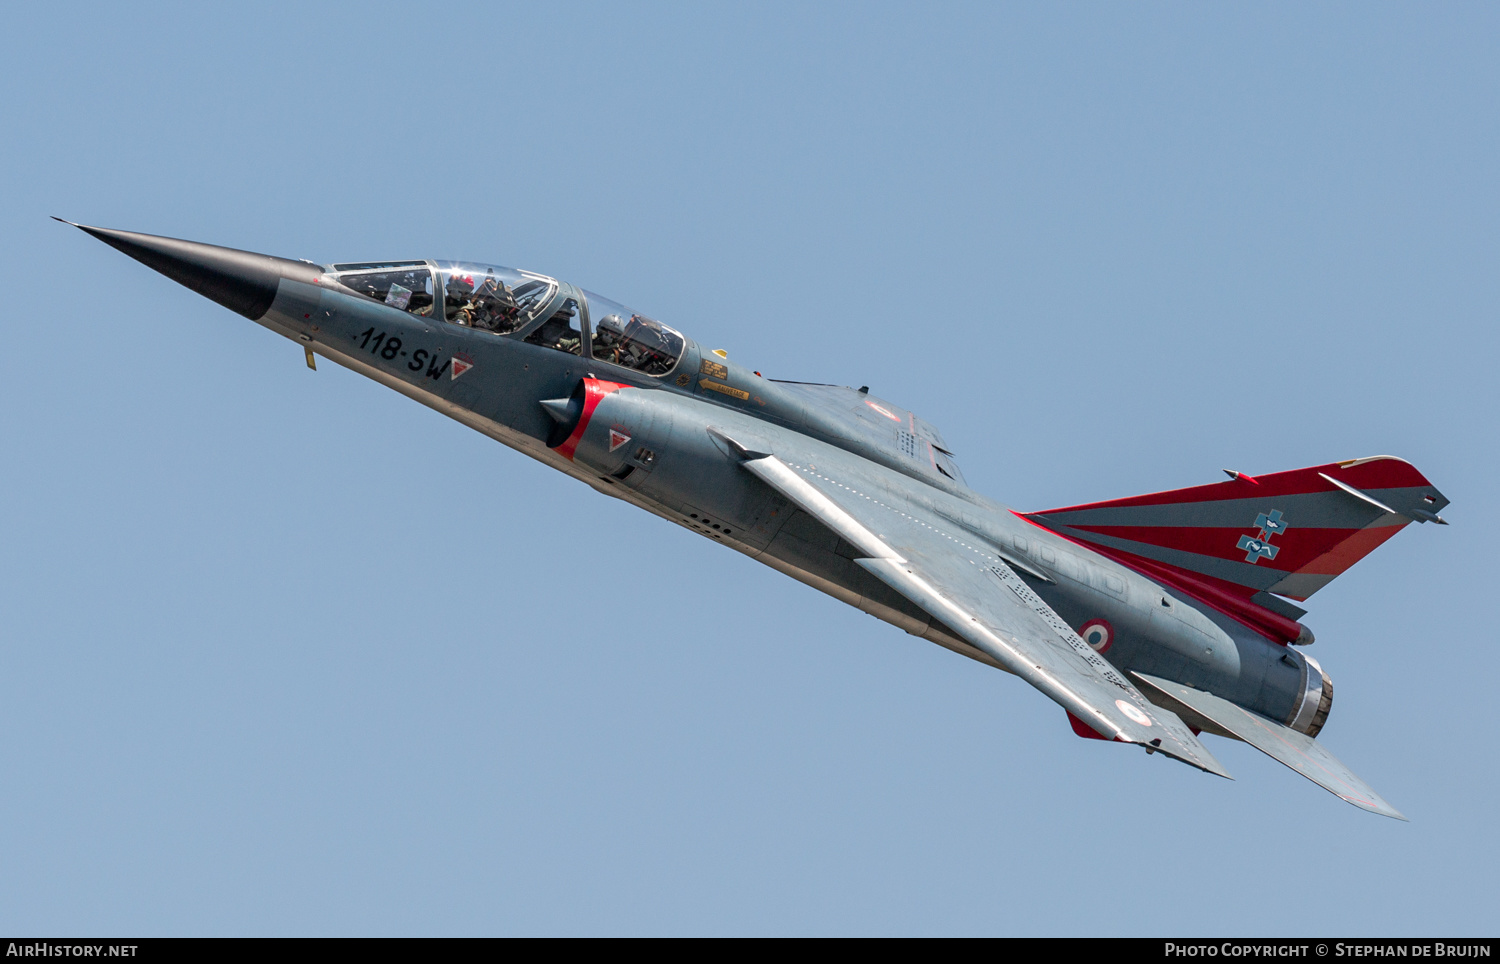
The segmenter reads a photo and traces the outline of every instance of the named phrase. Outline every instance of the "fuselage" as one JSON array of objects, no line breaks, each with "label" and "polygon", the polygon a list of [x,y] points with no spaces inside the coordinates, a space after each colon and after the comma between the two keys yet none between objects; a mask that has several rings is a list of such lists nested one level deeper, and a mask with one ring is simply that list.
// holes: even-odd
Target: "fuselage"
[{"label": "fuselage", "polygon": [[619,498],[754,558],[893,625],[992,666],[995,662],[854,563],[855,549],[742,469],[726,446],[737,443],[858,484],[864,496],[942,527],[955,546],[1003,558],[1114,666],[1183,683],[1213,693],[1305,732],[1312,726],[1327,679],[1303,654],[1220,612],[1037,524],[968,488],[939,433],[910,413],[863,391],[768,380],[664,326],[598,296],[543,276],[480,265],[417,261],[283,270],[271,304],[256,321],[330,360],[362,373],[614,498]]}]

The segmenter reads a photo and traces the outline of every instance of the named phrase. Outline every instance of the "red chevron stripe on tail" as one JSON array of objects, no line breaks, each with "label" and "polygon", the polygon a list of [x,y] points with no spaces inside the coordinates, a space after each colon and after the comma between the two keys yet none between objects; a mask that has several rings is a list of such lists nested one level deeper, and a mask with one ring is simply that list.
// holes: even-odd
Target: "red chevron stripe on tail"
[{"label": "red chevron stripe on tail", "polygon": [[1266,617],[1268,635],[1284,635],[1302,610],[1261,593],[1305,600],[1412,521],[1444,522],[1438,514],[1449,502],[1412,464],[1392,456],[1378,456],[1252,477],[1234,472],[1230,481],[1140,496],[1024,514],[1030,520],[1193,595],[1242,619]]}]

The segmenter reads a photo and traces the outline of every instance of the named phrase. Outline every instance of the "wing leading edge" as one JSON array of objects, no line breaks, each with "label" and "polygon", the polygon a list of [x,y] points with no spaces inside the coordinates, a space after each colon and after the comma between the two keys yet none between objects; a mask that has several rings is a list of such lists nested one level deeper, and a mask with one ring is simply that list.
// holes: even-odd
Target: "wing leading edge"
[{"label": "wing leading edge", "polygon": [[1177,715],[1148,701],[1133,684],[1101,658],[994,552],[973,545],[876,497],[805,466],[739,447],[743,466],[863,553],[855,562],[938,620],[956,634],[1050,697],[1105,738],[1140,745],[1228,779],[1229,775]]}]

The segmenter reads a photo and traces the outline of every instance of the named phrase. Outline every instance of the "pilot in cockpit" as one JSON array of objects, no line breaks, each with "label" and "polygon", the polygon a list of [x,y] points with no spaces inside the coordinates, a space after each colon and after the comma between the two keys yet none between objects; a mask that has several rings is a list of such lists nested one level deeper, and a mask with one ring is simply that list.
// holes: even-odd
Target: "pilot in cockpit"
[{"label": "pilot in cockpit", "polygon": [[454,274],[447,283],[445,291],[450,321],[456,324],[494,332],[507,333],[516,329],[521,311],[512,291],[500,280],[492,275],[486,276],[476,289],[472,275]]},{"label": "pilot in cockpit", "polygon": [[575,354],[581,354],[581,332],[574,327],[575,303],[570,300],[538,328],[525,338],[525,342]]},{"label": "pilot in cockpit", "polygon": [[473,326],[487,330],[508,332],[514,329],[519,313],[519,308],[510,289],[499,279],[489,275],[479,287],[469,305]]},{"label": "pilot in cockpit", "polygon": [[617,364],[621,364],[621,353],[624,347],[623,340],[623,324],[618,314],[608,314],[600,319],[593,333],[592,350],[594,357]]},{"label": "pilot in cockpit", "polygon": [[474,291],[473,276],[454,273],[447,281],[445,287],[445,300],[448,311],[448,320],[453,323],[465,326],[472,326],[473,322],[472,302]]}]

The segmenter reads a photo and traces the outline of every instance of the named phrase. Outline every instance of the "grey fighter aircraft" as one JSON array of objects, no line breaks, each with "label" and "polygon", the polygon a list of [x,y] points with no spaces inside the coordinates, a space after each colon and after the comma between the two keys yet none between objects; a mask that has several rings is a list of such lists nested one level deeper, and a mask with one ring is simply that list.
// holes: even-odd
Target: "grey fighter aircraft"
[{"label": "grey fighter aircraft", "polygon": [[1203,732],[1245,741],[1358,808],[1405,819],[1315,739],[1329,716],[1333,694],[1329,675],[1300,648],[1314,640],[1297,605],[1412,521],[1441,523],[1447,500],[1408,462],[1387,456],[1351,460],[1170,491],[1039,512],[1018,512],[971,491],[937,428],[867,390],[767,379],[631,308],[546,275],[479,263],[427,260],[318,264],[157,236],[78,225],[82,230],[168,277],[302,346],[310,368],[318,355],[359,372],[593,487],[719,542],[906,631],[1020,677],[1061,706],[1078,736],[1138,745],[1223,777],[1229,775],[1198,738]]}]

